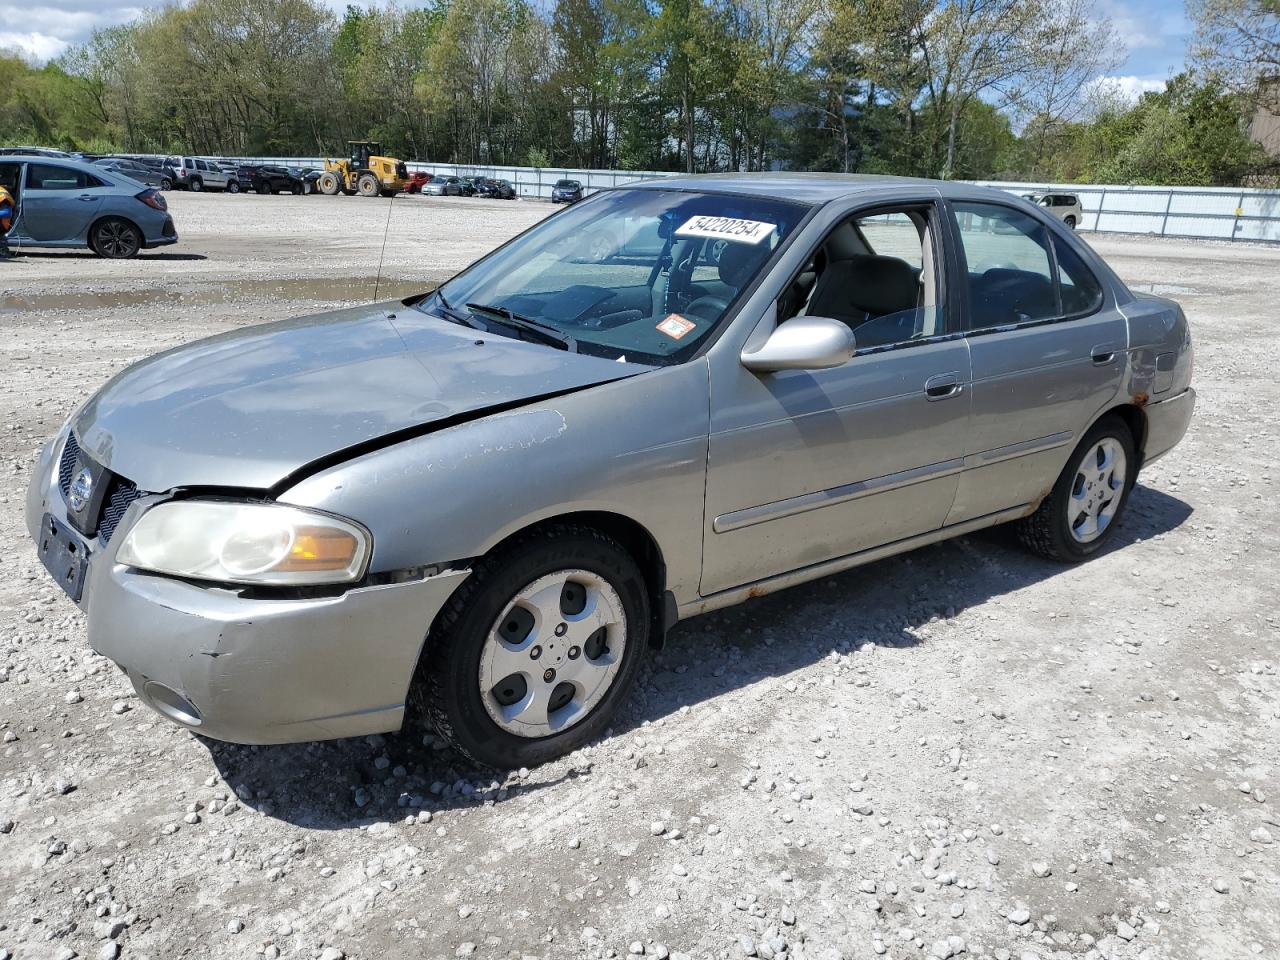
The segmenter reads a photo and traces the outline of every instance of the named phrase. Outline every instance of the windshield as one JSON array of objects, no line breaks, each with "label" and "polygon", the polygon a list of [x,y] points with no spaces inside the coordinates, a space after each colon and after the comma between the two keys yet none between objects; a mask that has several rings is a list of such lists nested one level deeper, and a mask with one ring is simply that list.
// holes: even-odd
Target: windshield
[{"label": "windshield", "polygon": [[721,324],[738,296],[762,270],[776,248],[806,216],[807,205],[764,198],[643,189],[604,191],[551,217],[446,283],[419,307],[446,316],[467,310],[497,333],[506,333],[503,311],[550,328],[571,339],[580,352],[641,363],[668,364],[684,361]]},{"label": "windshield", "polygon": [[555,185],[556,188],[563,189],[572,189],[576,188],[580,185],[577,181],[569,180],[560,180]]}]

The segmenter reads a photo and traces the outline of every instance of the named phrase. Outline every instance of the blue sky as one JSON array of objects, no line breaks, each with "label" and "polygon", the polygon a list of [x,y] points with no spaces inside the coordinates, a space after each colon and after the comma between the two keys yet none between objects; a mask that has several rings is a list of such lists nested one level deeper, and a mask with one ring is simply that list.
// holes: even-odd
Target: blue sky
[{"label": "blue sky", "polygon": [[[1118,40],[1127,48],[1127,60],[1113,72],[1116,84],[1132,97],[1148,89],[1159,89],[1165,80],[1182,68],[1191,28],[1187,21],[1182,0],[1094,0],[1099,15],[1110,17]],[[38,0],[34,3],[0,0],[0,47],[16,48],[41,61],[57,55],[69,45],[86,39],[93,29],[131,21],[146,8],[160,6],[162,0]],[[336,11],[344,9],[348,0],[323,0]]]}]

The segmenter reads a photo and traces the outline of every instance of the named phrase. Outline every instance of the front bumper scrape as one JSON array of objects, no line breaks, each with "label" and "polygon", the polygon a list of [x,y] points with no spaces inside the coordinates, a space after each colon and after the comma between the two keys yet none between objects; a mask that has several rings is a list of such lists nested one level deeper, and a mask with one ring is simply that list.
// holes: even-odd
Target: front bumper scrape
[{"label": "front bumper scrape", "polygon": [[124,668],[141,700],[173,721],[217,740],[259,744],[311,741],[394,731],[402,725],[406,697],[426,634],[435,616],[470,570],[451,570],[417,580],[352,589],[338,596],[308,599],[249,599],[235,592],[137,572],[101,557],[91,567],[87,593],[89,642],[92,648]]}]

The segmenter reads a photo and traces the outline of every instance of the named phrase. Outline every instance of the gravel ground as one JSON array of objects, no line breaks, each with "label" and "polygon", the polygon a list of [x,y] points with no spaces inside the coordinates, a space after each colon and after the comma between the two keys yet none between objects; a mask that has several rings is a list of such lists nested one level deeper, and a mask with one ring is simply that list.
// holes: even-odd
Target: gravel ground
[{"label": "gravel ground", "polygon": [[371,297],[382,234],[390,225],[383,290],[401,291],[440,277],[548,213],[540,203],[415,198],[379,200],[169,194],[183,242],[124,264],[77,254],[35,254],[1,266],[0,504],[0,958],[84,958],[711,957],[1203,958],[1280,957],[1280,745],[1280,683],[1276,679],[1280,533],[1272,483],[1280,446],[1274,331],[1280,291],[1280,249],[1107,237],[1095,242],[1130,284],[1180,298],[1197,336],[1199,411],[1185,443],[1143,475],[1113,548],[1081,567],[1061,568],[1022,553],[1001,530],[940,545],[680,624],[608,739],[547,767],[496,777],[404,735],[265,749],[196,739],[140,707],[123,675],[87,648],[83,618],[45,576],[24,533],[20,510],[31,458],[72,407],[120,367],[164,347],[247,323]]}]

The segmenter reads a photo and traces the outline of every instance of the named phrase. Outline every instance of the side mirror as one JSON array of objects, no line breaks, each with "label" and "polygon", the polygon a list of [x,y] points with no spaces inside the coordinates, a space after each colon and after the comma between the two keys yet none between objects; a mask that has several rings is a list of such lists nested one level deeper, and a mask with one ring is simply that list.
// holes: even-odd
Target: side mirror
[{"label": "side mirror", "polygon": [[740,359],[744,367],[758,374],[790,369],[822,369],[838,367],[849,361],[855,351],[855,337],[848,325],[831,318],[802,316],[790,319],[778,326],[764,343],[755,351],[743,352]]}]

